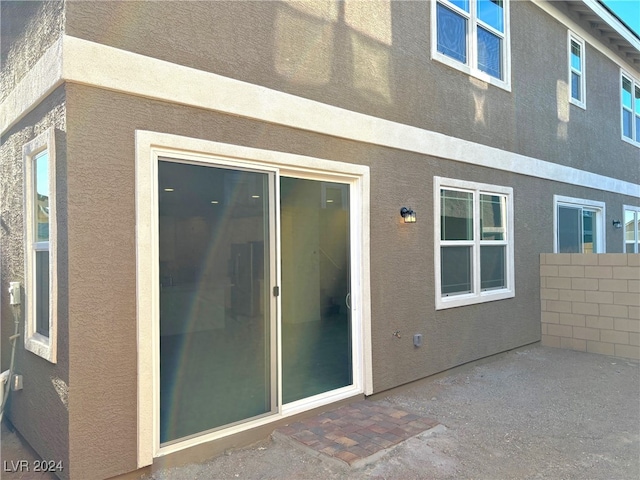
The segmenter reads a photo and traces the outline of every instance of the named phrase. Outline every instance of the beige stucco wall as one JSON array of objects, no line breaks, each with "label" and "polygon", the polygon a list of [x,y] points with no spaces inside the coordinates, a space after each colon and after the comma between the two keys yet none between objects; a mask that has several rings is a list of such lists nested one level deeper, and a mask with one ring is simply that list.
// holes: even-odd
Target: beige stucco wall
[{"label": "beige stucco wall", "polygon": [[[380,1],[362,2],[263,2],[259,1],[175,2],[67,2],[66,11],[66,34],[278,90],[333,105],[533,157],[638,183],[637,148],[620,140],[620,69],[612,60],[588,44],[586,50],[587,110],[568,103],[567,28],[529,1],[511,2],[511,92],[494,87],[431,59],[431,10],[429,1]],[[582,26],[600,36],[586,21]]]},{"label": "beige stucco wall", "polygon": [[[7,293],[9,282],[17,281],[22,284],[23,303],[29,301],[24,292],[25,278],[24,247],[24,174],[23,145],[27,143],[50,128],[54,129],[56,156],[56,210],[58,218],[57,230],[58,250],[57,287],[58,292],[57,305],[57,363],[53,364],[29,351],[24,350],[24,337],[18,339],[15,357],[15,372],[23,376],[23,390],[11,393],[6,416],[41,456],[63,462],[66,470],[60,473],[63,478],[68,475],[69,419],[69,356],[67,298],[68,293],[66,199],[66,144],[65,87],[60,87],[2,137],[0,148],[0,247],[2,254],[0,262],[0,287],[3,291],[0,298],[2,370],[9,368],[11,349],[8,339],[14,333],[13,313]],[[24,309],[21,307],[19,334],[24,335],[25,327]]]},{"label": "beige stucco wall", "polygon": [[[135,129],[142,129],[366,165],[371,168],[371,310],[374,392],[379,392],[483,357],[539,340],[541,314],[539,252],[553,250],[553,194],[602,201],[617,218],[624,204],[637,205],[639,199],[331,137],[218,113],[67,83],[3,136],[2,168],[12,176],[2,183],[2,246],[10,250],[10,261],[3,263],[2,284],[22,275],[21,146],[49,124],[59,129],[59,204],[61,245],[59,255],[59,366],[44,366],[20,353],[26,387],[13,413],[20,430],[44,458],[64,459],[73,478],[104,478],[136,469],[137,437],[137,381],[135,215]],[[557,82],[566,78],[566,27],[548,19],[536,6],[523,2],[512,2],[512,48],[513,92],[488,87],[461,73],[430,60],[429,9],[426,2],[352,2],[361,9],[389,7],[390,31],[365,14],[365,25],[331,20],[284,2],[66,2],[67,34],[250,82],[357,111],[631,181],[638,181],[637,149],[619,140],[619,70],[607,57],[587,47],[588,86],[602,94],[590,96],[586,112],[565,104],[557,95]],[[433,175],[514,187],[516,298],[439,311],[435,310],[433,243]],[[12,87],[48,43],[44,42],[13,58],[10,71],[21,71],[5,83]],[[68,410],[63,408],[50,378],[62,378],[69,387]],[[418,223],[408,226],[399,221],[399,207],[412,206],[418,213]],[[622,251],[622,230],[606,229],[609,251]],[[413,347],[412,333],[424,334],[424,347]],[[559,107],[570,111],[570,123],[558,118]],[[2,305],[4,339],[7,304]],[[67,116],[55,117],[64,104]],[[595,134],[606,139],[592,145]]]},{"label": "beige stucco wall", "polygon": [[541,254],[540,259],[541,309],[541,328],[543,345],[636,359],[640,359],[640,254]]}]

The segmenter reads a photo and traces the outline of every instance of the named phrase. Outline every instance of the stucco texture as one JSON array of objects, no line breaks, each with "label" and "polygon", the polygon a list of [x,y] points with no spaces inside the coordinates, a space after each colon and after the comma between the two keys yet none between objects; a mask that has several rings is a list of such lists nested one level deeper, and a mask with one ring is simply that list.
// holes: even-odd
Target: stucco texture
[{"label": "stucco texture", "polygon": [[[60,87],[2,136],[0,152],[0,247],[3,251],[0,273],[0,286],[5,293],[8,289],[9,282],[16,281],[22,283],[24,296],[25,269],[24,258],[23,185],[23,145],[50,128],[54,128],[56,159],[58,231],[58,268],[57,273],[58,295],[57,313],[58,327],[57,363],[53,364],[25,349],[23,337],[18,338],[15,360],[15,373],[22,375],[24,388],[11,394],[7,412],[7,416],[25,438],[42,457],[64,462],[65,470],[60,474],[63,478],[68,475],[69,417],[68,391],[69,385],[67,302],[68,288],[66,234],[66,148],[65,93],[64,87]],[[14,326],[12,308],[9,304],[9,296],[3,293],[0,308],[2,323],[2,369],[8,369],[11,350],[8,339],[13,333]],[[24,335],[25,323],[24,312],[20,309],[20,333]]]},{"label": "stucco texture", "polygon": [[0,4],[0,30],[1,34],[0,49],[0,102],[4,100],[14,87],[35,64],[48,47],[55,42],[64,29],[64,1],[60,0],[34,1],[10,0],[3,0]]},{"label": "stucco texture", "polygon": [[[553,194],[558,194],[605,201],[615,209],[631,199],[577,187],[327,137],[225,115],[69,84],[67,88],[68,135],[69,263],[70,290],[69,303],[71,380],[74,387],[69,405],[91,415],[73,415],[70,421],[71,457],[80,476],[95,471],[113,474],[135,468],[136,424],[136,371],[135,146],[135,129],[142,129],[367,165],[371,168],[371,308],[374,390],[378,392],[492,354],[540,340],[539,253],[553,251]],[[433,265],[433,175],[514,187],[516,298],[436,312]],[[409,205],[417,211],[418,223],[408,226],[400,221],[399,207]],[[606,230],[612,252],[622,241],[619,231]],[[412,334],[423,333],[424,345],[420,348],[413,347]],[[391,335],[399,329],[401,338]],[[118,445],[109,440],[118,437]]]},{"label": "stucco texture", "polygon": [[[149,56],[238,79],[352,110],[546,160],[638,183],[637,148],[620,140],[620,69],[614,62],[588,44],[586,50],[587,110],[569,104],[567,86],[567,28],[530,2],[511,2],[511,92],[495,87],[430,59],[430,6],[428,2],[374,2],[69,2],[66,9],[67,34]],[[590,141],[595,134],[602,140],[595,145]],[[600,35],[586,23],[585,28]]]}]

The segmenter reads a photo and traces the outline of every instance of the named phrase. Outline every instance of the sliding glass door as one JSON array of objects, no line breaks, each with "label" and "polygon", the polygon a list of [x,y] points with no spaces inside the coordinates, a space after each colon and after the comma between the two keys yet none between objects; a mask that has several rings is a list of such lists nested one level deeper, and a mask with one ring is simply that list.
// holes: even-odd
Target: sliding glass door
[{"label": "sliding glass door", "polygon": [[159,229],[160,333],[160,442],[166,443],[239,422],[275,411],[275,324],[270,305],[271,263],[270,185],[274,174],[166,161],[160,160],[158,169]]},{"label": "sliding glass door", "polygon": [[280,175],[276,172],[225,165],[195,163],[159,158],[158,167],[159,400],[160,446],[164,446],[280,412],[283,405],[305,401],[353,384],[353,369],[351,304],[350,184]]},{"label": "sliding glass door", "polygon": [[282,399],[285,404],[352,384],[352,332],[350,311],[349,194],[348,185],[295,178],[282,177],[280,183],[282,278]]}]

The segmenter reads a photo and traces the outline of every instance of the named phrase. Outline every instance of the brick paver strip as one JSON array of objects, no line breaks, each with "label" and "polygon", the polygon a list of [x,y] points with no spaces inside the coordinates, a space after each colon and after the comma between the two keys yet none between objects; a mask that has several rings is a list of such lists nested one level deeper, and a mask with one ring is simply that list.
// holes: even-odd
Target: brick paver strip
[{"label": "brick paver strip", "polygon": [[295,444],[302,445],[314,452],[345,462],[352,467],[366,462],[367,458],[380,455],[389,449],[414,436],[438,425],[437,421],[398,409],[384,406],[365,400],[348,405],[283,427],[276,430],[275,435],[293,440]]}]

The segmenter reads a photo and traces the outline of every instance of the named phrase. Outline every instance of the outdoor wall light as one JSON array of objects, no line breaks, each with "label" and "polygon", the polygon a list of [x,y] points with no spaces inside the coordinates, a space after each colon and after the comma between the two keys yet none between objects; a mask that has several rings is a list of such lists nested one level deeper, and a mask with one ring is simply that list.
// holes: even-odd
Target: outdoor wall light
[{"label": "outdoor wall light", "polygon": [[402,207],[400,211],[400,213],[404,220],[404,223],[415,223],[416,221],[416,216],[415,212],[411,209],[410,208]]},{"label": "outdoor wall light", "polygon": [[620,220],[613,220],[613,222],[612,223],[614,228],[618,229],[622,228],[622,225]]}]

